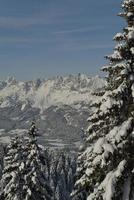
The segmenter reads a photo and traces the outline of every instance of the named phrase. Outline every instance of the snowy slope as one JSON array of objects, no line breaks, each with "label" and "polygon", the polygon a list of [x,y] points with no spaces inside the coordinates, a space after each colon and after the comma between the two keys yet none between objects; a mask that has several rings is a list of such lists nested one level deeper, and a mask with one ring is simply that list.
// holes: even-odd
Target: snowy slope
[{"label": "snowy slope", "polygon": [[[45,134],[45,142],[51,140],[51,139],[56,141],[58,139],[63,140],[62,145],[65,141],[72,142],[77,142],[80,134],[80,130],[86,126],[86,119],[91,111],[90,106],[92,101],[96,100],[96,97],[91,93],[93,93],[101,88],[105,85],[105,81],[97,76],[91,77],[84,75],[79,74],[76,76],[70,75],[66,77],[56,77],[46,80],[41,80],[39,79],[35,81],[22,82],[18,81],[13,78],[9,78],[5,81],[0,81],[0,110],[1,114],[0,117],[0,128],[2,131],[0,134],[2,141],[9,140],[9,135],[14,135],[10,133],[13,130],[26,129],[29,127],[32,120],[36,120],[42,134]],[[40,139],[44,142],[44,137]],[[62,146],[59,142],[58,145]],[[20,131],[17,132],[20,134]],[[4,133],[3,128],[5,131]],[[16,133],[16,131],[13,132]]]}]

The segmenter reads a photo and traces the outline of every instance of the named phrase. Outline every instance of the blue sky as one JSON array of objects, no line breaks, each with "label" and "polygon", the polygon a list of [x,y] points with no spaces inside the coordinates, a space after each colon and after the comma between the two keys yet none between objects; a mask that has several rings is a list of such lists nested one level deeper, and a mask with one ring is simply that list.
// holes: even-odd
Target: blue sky
[{"label": "blue sky", "polygon": [[0,78],[4,79],[8,76],[14,76],[18,79],[22,80],[35,79],[39,77],[43,78],[60,75],[83,73],[94,75],[100,73],[100,67],[104,64],[106,64],[106,60],[104,59],[104,55],[111,53],[115,44],[112,40],[113,36],[122,29],[124,22],[117,14],[120,10],[121,4],[121,0],[104,0],[100,1],[90,0],[0,0]]}]

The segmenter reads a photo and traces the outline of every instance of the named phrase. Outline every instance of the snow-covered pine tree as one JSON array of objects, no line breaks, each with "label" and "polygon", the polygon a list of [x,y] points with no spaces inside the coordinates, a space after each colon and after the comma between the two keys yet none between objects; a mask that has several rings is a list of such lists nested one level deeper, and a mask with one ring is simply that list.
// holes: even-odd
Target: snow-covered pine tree
[{"label": "snow-covered pine tree", "polygon": [[46,164],[43,158],[42,157],[41,149],[39,147],[37,143],[36,135],[37,129],[34,121],[32,124],[30,128],[28,133],[30,137],[30,138],[24,140],[23,146],[24,144],[23,151],[23,156],[25,167],[25,169],[23,175],[24,182],[23,187],[23,194],[24,192],[23,200],[32,200],[36,199],[41,200],[52,200],[52,191],[47,178],[48,174],[48,171],[46,175]]},{"label": "snow-covered pine tree", "polygon": [[134,57],[134,0],[124,0],[122,4],[123,12],[118,15],[126,19],[127,25],[122,32],[117,34],[114,39],[118,43],[116,46],[113,54],[105,57],[111,61],[108,66],[103,67],[103,70],[108,73],[107,80],[107,87],[105,93],[97,104],[97,111],[89,119],[90,124],[88,130],[86,131],[87,139],[87,146],[84,152],[79,155],[78,162],[78,166],[77,171],[78,177],[76,182],[74,191],[72,194],[72,200],[115,200],[119,199],[124,200],[130,200],[134,199],[134,134],[133,130],[134,124]]},{"label": "snow-covered pine tree", "polygon": [[26,138],[21,139],[17,137],[12,139],[10,144],[9,145],[8,144],[6,157],[4,159],[4,166],[2,178],[1,182],[2,187],[2,191],[0,197],[1,200],[36,200],[34,199],[41,200],[53,200],[51,187],[49,186],[49,182],[47,178],[46,177],[46,163],[42,163],[42,156],[41,151],[37,143],[35,136],[36,135],[32,132],[34,136],[31,138],[26,139]]},{"label": "snow-covered pine tree", "polygon": [[33,121],[29,130],[28,133],[30,137],[35,138],[37,135],[38,130],[34,121]]},{"label": "snow-covered pine tree", "polygon": [[12,139],[10,144],[7,147],[7,153],[4,159],[4,168],[1,183],[1,192],[0,199],[3,200],[22,200],[22,186],[23,180],[20,178],[22,177],[21,174],[24,165],[22,159],[22,150],[21,152],[22,141],[17,137],[16,137]]},{"label": "snow-covered pine tree", "polygon": [[52,200],[52,191],[49,185],[49,183],[45,175],[45,169],[41,161],[40,155],[40,149],[37,144],[36,141],[36,139],[30,139],[27,143],[25,149],[26,155],[25,164],[24,179],[25,183],[23,187],[23,188],[25,195],[24,200],[32,200],[36,199],[41,200]]}]

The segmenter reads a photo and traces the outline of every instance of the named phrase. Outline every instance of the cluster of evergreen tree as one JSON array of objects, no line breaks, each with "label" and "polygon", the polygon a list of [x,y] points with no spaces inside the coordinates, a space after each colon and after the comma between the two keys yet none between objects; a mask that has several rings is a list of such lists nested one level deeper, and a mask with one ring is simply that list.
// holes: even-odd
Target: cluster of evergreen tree
[{"label": "cluster of evergreen tree", "polygon": [[86,148],[84,152],[82,152],[78,158],[77,179],[74,190],[72,194],[72,200],[114,200],[118,199],[125,200],[130,200],[134,199],[134,134],[133,130],[134,126],[134,0],[124,0],[122,4],[123,12],[118,15],[126,19],[127,24],[122,33],[118,33],[114,38],[117,44],[112,55],[107,56],[105,57],[111,61],[108,66],[103,67],[103,70],[108,73],[107,80],[107,85],[104,94],[99,101],[95,103],[96,111],[89,119],[90,124],[86,133]]},{"label": "cluster of evergreen tree", "polygon": [[50,164],[50,184],[52,189],[53,187],[53,191],[54,199],[57,200],[71,200],[70,195],[70,194],[72,191],[74,184],[74,175],[76,171],[76,161],[75,157],[71,157],[66,153],[62,152],[62,153],[59,151],[53,156]]},{"label": "cluster of evergreen tree", "polygon": [[39,149],[35,139],[29,139],[26,141],[20,140],[20,138],[15,137],[17,138],[13,138],[10,144],[7,148],[7,153],[4,159],[4,166],[2,178],[2,185],[3,187],[0,198],[2,200],[30,200],[35,199],[44,200],[51,200],[52,192],[52,191],[45,176],[45,173],[43,169],[43,165],[40,158],[40,149]]},{"label": "cluster of evergreen tree", "polygon": [[28,133],[30,137],[24,138],[18,137],[12,138],[10,143],[6,149],[6,154],[4,158],[3,165],[3,172],[1,180],[1,190],[0,199],[3,200],[63,200],[70,200],[70,194],[72,190],[74,181],[74,176],[76,167],[74,159],[72,160],[66,153],[60,152],[56,153],[47,149],[43,149],[37,144],[36,133],[37,130],[35,124],[33,123]]}]

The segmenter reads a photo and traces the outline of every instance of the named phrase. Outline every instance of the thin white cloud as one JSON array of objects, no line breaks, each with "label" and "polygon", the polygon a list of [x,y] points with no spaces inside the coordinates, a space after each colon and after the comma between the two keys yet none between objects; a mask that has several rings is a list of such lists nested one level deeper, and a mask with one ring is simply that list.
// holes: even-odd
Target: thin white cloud
[{"label": "thin white cloud", "polygon": [[65,51],[84,51],[93,50],[102,49],[106,49],[108,48],[112,50],[112,49],[114,45],[111,43],[97,43],[97,42],[93,44],[92,42],[90,45],[90,42],[84,43],[86,42],[82,43],[81,41],[74,41],[70,42],[72,41],[68,42],[67,41],[65,42],[63,44],[63,42],[59,44],[56,46],[55,46],[56,48],[61,50],[61,49]]},{"label": "thin white cloud", "polygon": [[27,27],[33,25],[40,24],[44,24],[48,22],[46,21],[42,18],[33,18],[35,17],[28,18],[22,17],[24,18],[10,17],[0,17],[0,27],[3,28],[16,28]]},{"label": "thin white cloud", "polygon": [[0,37],[0,43],[28,43],[26,44],[30,43],[28,44],[33,43],[44,43],[48,42],[48,40],[44,38],[35,38],[21,37]]},{"label": "thin white cloud", "polygon": [[69,13],[68,12],[64,12],[64,10],[60,10],[54,9],[56,10],[52,9],[54,10],[46,10],[45,13],[39,13],[35,16],[27,17],[20,17],[4,16],[0,16],[0,28],[23,28],[35,25],[45,25],[49,24],[62,23],[64,21],[64,17],[69,15]]},{"label": "thin white cloud", "polygon": [[99,26],[95,26],[93,27],[85,27],[77,29],[65,30],[57,31],[53,33],[56,34],[64,34],[73,33],[84,32],[88,32],[100,30],[104,28],[105,27]]},{"label": "thin white cloud", "polygon": [[97,41],[93,43],[94,42],[89,41],[89,39],[87,38],[65,38],[61,37],[55,38],[39,38],[19,37],[0,37],[0,43],[6,45],[4,44],[12,45],[16,45],[22,47],[22,46],[28,48],[33,46],[30,45],[41,44],[49,44],[50,48],[58,50],[71,51],[85,51],[99,49],[113,48],[114,44],[112,43],[100,43]]}]

